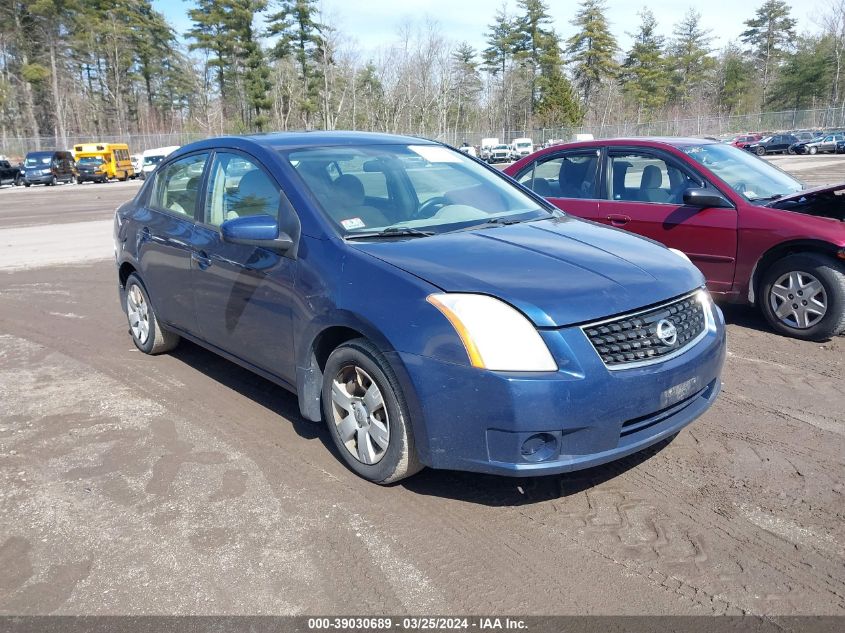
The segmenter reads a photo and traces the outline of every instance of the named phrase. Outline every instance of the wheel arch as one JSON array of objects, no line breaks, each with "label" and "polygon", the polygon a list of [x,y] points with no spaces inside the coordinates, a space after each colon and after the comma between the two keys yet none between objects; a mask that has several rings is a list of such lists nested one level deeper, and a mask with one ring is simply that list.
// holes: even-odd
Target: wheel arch
[{"label": "wheel arch", "polygon": [[136,267],[131,263],[125,260],[120,266],[118,271],[119,275],[119,283],[121,289],[125,288],[126,282],[129,276],[134,273],[138,272]]},{"label": "wheel arch", "polygon": [[784,257],[795,254],[811,252],[827,256],[836,259],[836,255],[840,248],[834,244],[823,240],[811,239],[797,239],[777,244],[762,254],[755,264],[752,270],[751,281],[748,288],[748,298],[749,302],[756,305],[756,301],[761,283],[765,273],[771,265]]},{"label": "wheel arch", "polygon": [[363,338],[370,341],[382,352],[388,354],[394,351],[393,347],[381,333],[374,326],[345,312],[334,315],[342,317],[330,323],[315,324],[302,338],[304,344],[299,347],[298,360],[296,370],[296,386],[301,414],[307,419],[316,422],[323,418],[320,404],[323,378],[323,369],[332,351],[347,341],[357,338]]}]

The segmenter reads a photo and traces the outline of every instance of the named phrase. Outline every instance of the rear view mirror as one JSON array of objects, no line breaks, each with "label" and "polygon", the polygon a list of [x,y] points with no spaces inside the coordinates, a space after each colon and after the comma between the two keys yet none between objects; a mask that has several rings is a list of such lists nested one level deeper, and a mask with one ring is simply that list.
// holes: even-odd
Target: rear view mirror
[{"label": "rear view mirror", "polygon": [[226,221],[220,226],[223,240],[230,243],[258,246],[283,254],[287,252],[293,245],[293,239],[287,234],[280,231],[279,226],[275,218],[269,215],[255,215],[237,218]]},{"label": "rear view mirror", "polygon": [[683,200],[685,205],[703,208],[733,208],[734,206],[729,200],[716,190],[704,188],[690,188],[684,191]]}]

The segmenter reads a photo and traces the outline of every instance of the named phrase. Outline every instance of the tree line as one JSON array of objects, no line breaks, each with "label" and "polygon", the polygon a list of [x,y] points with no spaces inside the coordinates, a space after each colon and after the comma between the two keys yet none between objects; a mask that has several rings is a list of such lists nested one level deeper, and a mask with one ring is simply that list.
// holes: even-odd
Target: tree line
[{"label": "tree line", "polygon": [[318,0],[195,0],[189,11],[190,29],[180,34],[148,0],[0,0],[0,136],[54,137],[57,146],[66,146],[68,135],[94,136],[194,131],[209,134],[284,129],[364,129],[456,138],[464,130],[512,130],[634,121],[645,122],[675,117],[845,106],[845,0],[832,0],[812,33],[798,34],[790,6],[782,0],[764,0],[748,17],[737,40],[716,51],[713,34],[702,26],[700,13],[691,8],[667,36],[649,8],[638,11],[629,49],[622,51],[607,18],[605,0],[582,0],[571,18],[575,34],[565,39],[554,29],[545,0],[516,0],[495,10],[484,32],[485,46],[479,50],[465,42],[448,42],[436,21],[398,24],[395,41],[365,58],[357,41],[319,11]]}]

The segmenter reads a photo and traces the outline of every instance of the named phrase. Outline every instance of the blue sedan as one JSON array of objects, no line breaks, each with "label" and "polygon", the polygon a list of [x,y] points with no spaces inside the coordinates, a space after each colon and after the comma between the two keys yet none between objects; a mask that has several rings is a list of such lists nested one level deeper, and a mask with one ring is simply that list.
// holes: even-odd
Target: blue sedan
[{"label": "blue sedan", "polygon": [[382,484],[401,480],[426,466],[520,476],[560,473],[609,462],[671,437],[707,410],[718,395],[725,352],[724,321],[705,288],[701,273],[682,255],[632,234],[569,217],[492,168],[449,147],[419,138],[345,132],[312,132],[209,139],[183,147],[165,160],[134,198],[115,212],[115,244],[121,302],[135,346],[149,355],[169,351],[184,337],[296,393],[303,418],[325,422],[345,462],[358,475]]}]

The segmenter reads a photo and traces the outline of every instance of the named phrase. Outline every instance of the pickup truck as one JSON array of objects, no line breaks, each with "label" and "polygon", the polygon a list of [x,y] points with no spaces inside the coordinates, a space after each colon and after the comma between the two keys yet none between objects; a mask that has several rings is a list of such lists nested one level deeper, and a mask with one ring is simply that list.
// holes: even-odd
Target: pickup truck
[{"label": "pickup truck", "polygon": [[14,185],[18,185],[22,184],[22,175],[19,168],[11,165],[11,163],[7,160],[0,160],[0,186],[5,184]]}]

